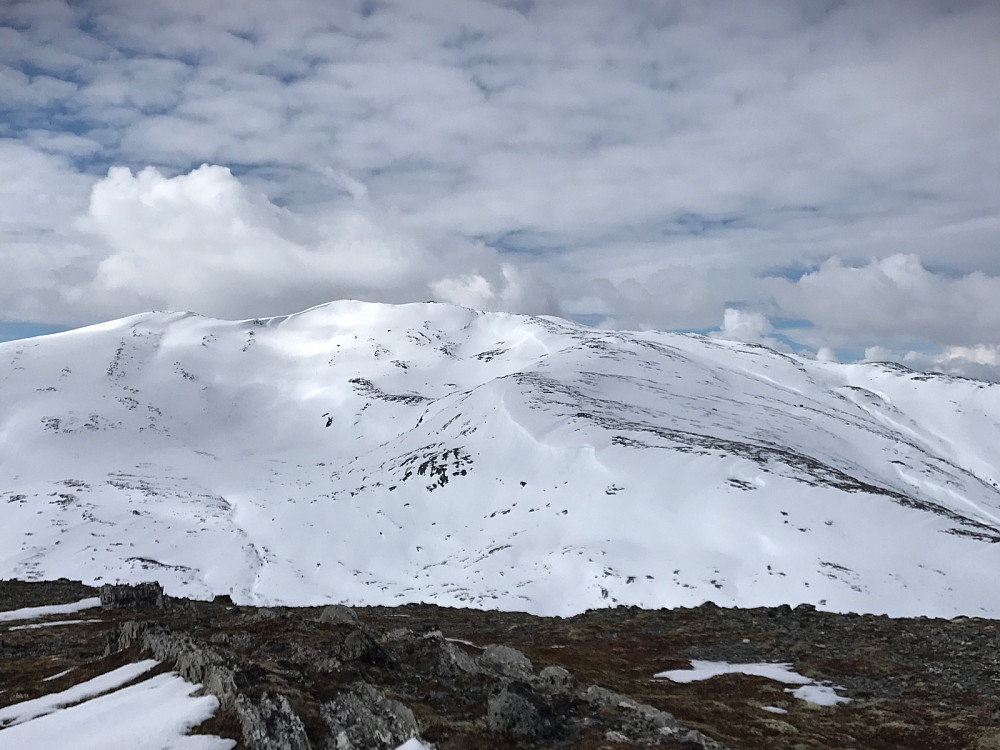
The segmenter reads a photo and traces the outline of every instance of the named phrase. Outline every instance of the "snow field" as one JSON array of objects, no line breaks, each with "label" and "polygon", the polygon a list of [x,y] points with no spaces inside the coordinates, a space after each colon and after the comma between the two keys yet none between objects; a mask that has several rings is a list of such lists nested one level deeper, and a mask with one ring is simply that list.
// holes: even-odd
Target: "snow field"
[{"label": "snow field", "polygon": [[82,577],[90,583],[159,579],[168,592],[204,598],[229,592],[237,602],[265,604],[397,604],[416,600],[564,615],[599,606],[760,605],[811,603],[821,608],[895,614],[1000,616],[1000,596],[990,574],[1000,561],[1000,493],[992,483],[1000,475],[1000,387],[873,366],[809,361],[746,345],[676,334],[597,331],[557,320],[483,313],[442,305],[395,306],[340,302],[274,320],[223,322],[188,314],[153,313],[31,341],[0,344],[0,575],[25,578]]}]

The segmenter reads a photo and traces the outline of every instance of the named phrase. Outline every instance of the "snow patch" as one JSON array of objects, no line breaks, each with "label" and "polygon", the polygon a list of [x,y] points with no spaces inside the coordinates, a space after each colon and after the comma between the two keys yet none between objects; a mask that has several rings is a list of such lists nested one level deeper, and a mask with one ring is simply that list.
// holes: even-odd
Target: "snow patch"
[{"label": "snow patch", "polygon": [[696,660],[691,660],[692,669],[670,670],[655,674],[653,679],[667,679],[679,683],[687,683],[709,679],[718,675],[735,673],[759,676],[786,684],[798,685],[801,687],[788,689],[796,698],[816,705],[827,706],[850,702],[849,698],[837,695],[835,687],[817,683],[813,679],[792,671],[790,663],[746,663],[742,664]]},{"label": "snow patch", "polygon": [[154,659],[123,666],[65,691],[0,709],[0,750],[12,750],[24,748],[73,748],[77,750],[116,750],[123,747],[132,750],[230,750],[236,742],[214,736],[186,734],[194,727],[211,717],[218,708],[218,700],[212,695],[198,696],[191,695],[200,687],[186,681],[175,673],[160,674],[127,687],[121,687],[147,672],[158,663]]},{"label": "snow patch", "polygon": [[29,624],[9,627],[8,630],[12,631],[30,629],[36,629],[46,627],[60,626],[73,624],[97,622],[103,621],[99,619],[74,619],[72,620],[63,620]]},{"label": "snow patch", "polygon": [[0,709],[0,725],[5,727],[24,723],[70,705],[83,701],[111,690],[117,689],[152,669],[159,662],[149,659],[126,665],[73,686],[63,691],[13,705]]},{"label": "snow patch", "polygon": [[33,619],[56,614],[69,614],[88,609],[99,607],[101,603],[99,597],[93,597],[80,600],[72,603],[24,608],[0,612],[0,622]]},{"label": "snow patch", "polygon": [[405,743],[397,748],[395,750],[434,750],[433,746],[425,744],[417,739],[416,738],[412,738]]}]

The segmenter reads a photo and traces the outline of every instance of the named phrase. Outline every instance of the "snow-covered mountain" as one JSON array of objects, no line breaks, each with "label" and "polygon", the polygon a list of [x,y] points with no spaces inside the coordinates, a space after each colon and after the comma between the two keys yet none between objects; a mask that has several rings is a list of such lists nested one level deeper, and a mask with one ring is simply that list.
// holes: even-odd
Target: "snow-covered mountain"
[{"label": "snow-covered mountain", "polygon": [[203,597],[228,591],[239,602],[394,604],[416,601],[561,614],[619,603],[655,607],[713,602],[740,606],[808,602],[827,609],[928,615],[983,614],[1000,618],[1000,490],[1000,386],[876,365],[844,365],[797,358],[760,347],[691,335],[600,331],[555,319],[484,313],[435,303],[395,306],[339,302],[282,318],[227,323],[190,314],[150,313],[52,336],[0,344],[0,576],[32,579],[66,576],[92,583],[159,579],[170,592]]}]

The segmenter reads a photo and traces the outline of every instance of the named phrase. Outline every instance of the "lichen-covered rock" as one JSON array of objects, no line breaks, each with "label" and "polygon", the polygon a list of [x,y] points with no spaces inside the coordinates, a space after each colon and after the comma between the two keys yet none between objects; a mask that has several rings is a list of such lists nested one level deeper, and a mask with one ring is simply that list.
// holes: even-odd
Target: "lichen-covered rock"
[{"label": "lichen-covered rock", "polygon": [[538,676],[533,682],[539,690],[548,693],[557,694],[574,692],[579,689],[579,684],[575,677],[567,670],[558,666],[548,666],[541,670]]},{"label": "lichen-covered rock", "polygon": [[664,739],[671,740],[687,750],[726,750],[726,746],[695,730],[688,729],[679,724],[672,714],[638,702],[624,695],[599,686],[591,686],[581,693],[582,699],[610,716],[615,726],[612,730],[618,735],[627,737],[632,742],[643,744],[654,744]]},{"label": "lichen-covered rock", "polygon": [[117,638],[106,647],[106,653],[125,650],[135,645],[159,660],[172,663],[179,674],[190,682],[202,684],[206,690],[216,696],[224,707],[233,707],[240,687],[237,678],[239,670],[234,660],[213,646],[200,644],[187,635],[171,633],[139,622],[130,621],[122,624],[118,630]]},{"label": "lichen-covered rock", "polygon": [[510,679],[521,680],[528,680],[532,677],[534,670],[531,661],[520,651],[505,645],[489,645],[477,659],[477,664],[483,671]]},{"label": "lichen-covered rock", "polygon": [[355,626],[359,625],[359,620],[355,611],[348,606],[337,604],[325,606],[318,618],[320,622],[332,624],[345,624]]},{"label": "lichen-covered rock", "polygon": [[435,679],[449,679],[478,672],[479,668],[473,658],[446,639],[440,631],[436,630],[419,635],[404,629],[399,629],[389,633],[380,643],[388,659],[412,671],[421,673]]},{"label": "lichen-covered rock", "polygon": [[368,635],[360,629],[355,629],[347,635],[342,644],[340,656],[343,661],[352,661],[362,659],[371,656],[381,656],[381,649],[375,641]]},{"label": "lichen-covered rock", "polygon": [[265,693],[255,698],[244,695],[237,696],[235,708],[239,717],[246,744],[255,750],[312,750],[305,727],[284,695]]},{"label": "lichen-covered rock", "polygon": [[162,587],[158,582],[146,582],[132,585],[128,584],[107,584],[102,586],[100,590],[100,598],[102,609],[112,609],[130,607],[150,607],[163,608],[165,604],[165,599]]},{"label": "lichen-covered rock", "polygon": [[507,685],[488,699],[487,706],[487,727],[490,731],[511,737],[540,738],[550,735],[554,726],[551,717],[544,715],[550,713],[541,706],[530,687],[526,683],[514,682]]},{"label": "lichen-covered rock", "polygon": [[320,713],[329,730],[329,735],[322,746],[322,750],[390,750],[398,747],[417,735],[417,725],[413,712],[400,702],[389,698],[383,693],[365,682],[358,682],[346,691],[320,707]]},{"label": "lichen-covered rock", "polygon": [[636,705],[635,701],[622,694],[597,685],[592,685],[585,690],[582,694],[583,699],[589,703],[597,705],[598,707],[613,708]]}]

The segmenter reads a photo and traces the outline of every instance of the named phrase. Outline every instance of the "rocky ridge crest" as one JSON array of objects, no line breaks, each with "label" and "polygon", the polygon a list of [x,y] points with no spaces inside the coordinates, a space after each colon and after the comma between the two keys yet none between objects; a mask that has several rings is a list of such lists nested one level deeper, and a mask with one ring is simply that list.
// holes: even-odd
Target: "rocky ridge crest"
[{"label": "rocky ridge crest", "polygon": [[[66,687],[124,662],[151,656],[220,699],[220,711],[196,731],[233,738],[239,748],[286,750],[396,748],[414,736],[436,748],[610,748],[636,746],[714,750],[746,748],[999,748],[1000,623],[986,620],[907,620],[818,612],[810,607],[739,610],[714,607],[653,611],[624,608],[591,611],[572,618],[541,618],[521,613],[445,609],[432,606],[265,608],[236,606],[224,595],[211,602],[166,597],[158,584],[102,587],[99,619],[35,629],[7,629],[0,636],[0,706]],[[658,670],[688,667],[690,658],[738,662],[785,662],[818,681],[832,682],[853,702],[836,706],[813,706],[791,696],[781,685],[757,676],[729,675],[684,685],[651,678]],[[93,589],[66,580],[46,583],[0,582],[0,610],[54,603],[98,593]],[[71,666],[68,675],[42,681]]]}]

